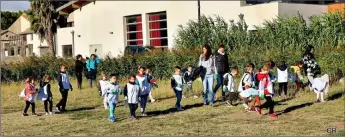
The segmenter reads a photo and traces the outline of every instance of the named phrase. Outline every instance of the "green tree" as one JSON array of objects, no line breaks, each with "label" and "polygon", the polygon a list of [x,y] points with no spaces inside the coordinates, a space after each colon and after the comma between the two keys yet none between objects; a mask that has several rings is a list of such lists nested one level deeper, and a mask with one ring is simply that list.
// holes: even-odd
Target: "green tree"
[{"label": "green tree", "polygon": [[1,11],[1,29],[4,30],[8,29],[20,16],[22,13],[22,11],[17,12]]},{"label": "green tree", "polygon": [[56,8],[54,5],[54,1],[40,0],[30,0],[31,10],[29,14],[31,24],[31,28],[34,32],[38,34],[41,40],[46,40],[49,48],[49,52],[51,56],[55,56],[55,50],[53,41],[54,37],[54,33],[56,32],[56,24],[54,23],[54,19],[58,18],[58,14],[55,10]]}]

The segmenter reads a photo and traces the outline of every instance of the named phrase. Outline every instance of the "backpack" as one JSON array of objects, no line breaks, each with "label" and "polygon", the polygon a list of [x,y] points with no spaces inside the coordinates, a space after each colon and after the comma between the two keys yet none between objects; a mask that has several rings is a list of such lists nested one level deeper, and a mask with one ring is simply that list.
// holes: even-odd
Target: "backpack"
[{"label": "backpack", "polygon": [[47,86],[47,85],[44,86],[39,88],[37,94],[36,98],[37,96],[37,100],[39,100],[43,101],[48,99],[48,94],[46,90],[45,90]]},{"label": "backpack", "polygon": [[25,88],[20,92],[19,97],[26,97],[25,90]]},{"label": "backpack", "polygon": [[192,70],[191,74],[190,75],[190,80],[195,81],[199,76],[200,75],[203,68],[204,67],[200,66]]}]

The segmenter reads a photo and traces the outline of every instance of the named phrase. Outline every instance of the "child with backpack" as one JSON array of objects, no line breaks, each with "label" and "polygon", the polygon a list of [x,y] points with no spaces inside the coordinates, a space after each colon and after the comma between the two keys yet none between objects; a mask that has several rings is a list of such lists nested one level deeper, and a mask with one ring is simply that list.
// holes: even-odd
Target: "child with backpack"
[{"label": "child with backpack", "polygon": [[[253,63],[249,63],[246,67],[247,70],[246,71],[243,75],[239,83],[238,90],[240,93],[246,90],[247,89],[251,88],[255,88],[255,80],[253,71],[254,69],[254,65]],[[245,99],[243,105],[246,108],[244,109],[248,109],[248,103]]]},{"label": "child with backpack", "polygon": [[106,84],[104,90],[105,90],[109,105],[109,120],[113,122],[117,121],[116,120],[115,115],[115,109],[118,102],[118,97],[121,91],[120,88],[119,84],[117,82],[116,76],[115,74],[111,74],[110,77],[110,83]]},{"label": "child with backpack", "polygon": [[238,72],[238,68],[236,66],[231,69],[231,73],[225,73],[223,77],[224,77],[223,88],[223,92],[227,93],[229,97],[227,103],[230,106],[228,107],[232,107],[234,106],[233,104],[233,100],[234,102],[237,96],[237,94],[235,92],[235,78],[233,77],[237,76]]},{"label": "child with backpack", "polygon": [[[260,115],[262,114],[261,111],[260,106],[261,108],[261,103],[260,99],[263,99],[264,98],[264,94],[262,90],[260,93],[260,91],[253,88],[248,88],[241,92],[240,93],[239,95],[240,99],[244,100],[246,102],[251,102],[247,105],[249,106],[245,109],[249,112],[254,111],[255,111],[259,113]],[[257,106],[259,107],[255,107],[255,104],[259,105]]]},{"label": "child with backpack", "polygon": [[150,86],[149,91],[150,89],[149,97],[151,101],[151,103],[155,102],[155,100],[152,95],[152,88],[154,87],[155,81],[153,78],[152,74],[152,70],[148,68],[146,71],[147,77],[148,75],[148,80],[150,84]]},{"label": "child with backpack", "polygon": [[124,95],[126,99],[127,97],[128,104],[130,111],[130,119],[133,120],[137,120],[135,113],[138,107],[138,101],[140,93],[140,89],[138,85],[135,84],[136,76],[132,74],[129,78],[129,81],[124,88]]},{"label": "child with backpack", "polygon": [[57,81],[58,79],[59,90],[61,94],[62,98],[61,99],[56,106],[56,111],[58,112],[62,112],[66,111],[66,107],[68,95],[69,90],[73,91],[73,89],[68,76],[67,69],[66,65],[62,64],[60,67],[60,74],[58,76]]},{"label": "child with backpack", "polygon": [[24,93],[25,95],[24,100],[26,104],[24,110],[22,117],[23,116],[28,116],[27,112],[31,104],[32,112],[32,116],[37,116],[37,114],[35,112],[35,101],[34,103],[35,94],[37,93],[37,89],[35,89],[35,80],[32,78],[27,78],[25,82],[25,86]]},{"label": "child with backpack", "polygon": [[174,71],[174,73],[171,79],[171,87],[174,91],[176,96],[176,107],[178,111],[182,111],[184,110],[181,106],[182,95],[183,85],[184,81],[183,83],[183,78],[180,73],[181,72],[181,68],[179,66],[175,66]]},{"label": "child with backpack", "polygon": [[257,74],[257,78],[260,82],[259,85],[259,89],[260,91],[264,91],[265,98],[269,109],[269,113],[268,115],[273,118],[277,118],[276,114],[274,114],[274,102],[273,97],[274,93],[273,88],[273,84],[270,78],[269,73],[270,69],[270,65],[267,64],[263,66],[261,70],[262,71]]},{"label": "child with backpack", "polygon": [[280,98],[283,90],[284,92],[284,98],[288,97],[287,96],[287,92],[289,77],[289,68],[285,63],[285,61],[282,61],[282,63],[277,69],[277,81],[279,86],[278,93],[278,94]]},{"label": "child with backpack", "polygon": [[186,92],[183,92],[186,94],[182,96],[184,97],[184,96],[189,93],[192,97],[196,99],[197,97],[198,99],[198,97],[193,90],[192,86],[193,82],[192,78],[191,74],[192,76],[193,66],[191,65],[190,64],[187,68],[187,69],[184,73],[183,77],[184,83],[186,86]]},{"label": "child with backpack", "polygon": [[104,91],[105,86],[110,82],[107,80],[107,77],[105,73],[106,72],[102,72],[101,74],[102,78],[101,81],[100,79],[97,85],[99,91],[99,95],[104,97],[103,102],[104,108],[107,109],[108,109],[108,101],[105,90]]},{"label": "child with backpack", "polygon": [[[53,101],[52,103],[53,99],[51,90],[51,86],[50,83],[52,78],[48,75],[46,75],[45,77],[44,75],[43,81],[40,82],[40,87],[39,92],[37,98],[38,100],[42,100],[44,103],[45,114],[48,115],[53,115],[53,110],[52,112],[53,105]],[[49,112],[48,109],[48,102],[49,104]],[[40,95],[40,99],[39,97]]]},{"label": "child with backpack", "polygon": [[145,112],[147,101],[148,95],[149,97],[150,90],[150,86],[151,86],[149,81],[148,76],[145,72],[145,67],[141,66],[140,65],[138,70],[139,72],[136,76],[136,84],[139,85],[140,89],[140,104],[142,116],[147,116],[146,112]]}]

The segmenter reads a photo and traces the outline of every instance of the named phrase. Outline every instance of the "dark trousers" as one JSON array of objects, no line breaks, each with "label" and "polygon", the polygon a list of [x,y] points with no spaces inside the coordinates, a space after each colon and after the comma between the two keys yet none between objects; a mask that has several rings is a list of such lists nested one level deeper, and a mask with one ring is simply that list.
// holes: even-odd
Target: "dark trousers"
[{"label": "dark trousers", "polygon": [[130,111],[130,115],[135,117],[136,116],[135,113],[138,107],[138,104],[130,104],[132,103],[128,104]]},{"label": "dark trousers", "polygon": [[33,101],[32,103],[28,101],[24,102],[26,103],[26,105],[24,109],[24,114],[27,114],[27,112],[31,104],[32,112],[34,115],[35,113],[35,104]]},{"label": "dark trousers", "polygon": [[44,101],[44,106],[45,112],[48,112],[48,102],[49,104],[49,112],[52,112],[52,108],[53,104],[52,99],[50,96],[48,99]]},{"label": "dark trousers", "polygon": [[[217,83],[213,90],[213,91],[215,95],[217,91],[221,86],[221,91],[222,91],[224,78],[223,79],[224,74],[222,73],[218,73],[217,75],[216,73],[217,77],[216,75]],[[225,97],[225,92],[222,92],[222,96],[223,97]]]},{"label": "dark trousers", "polygon": [[274,112],[274,102],[271,96],[265,96],[266,102],[260,107],[263,108],[268,108],[269,110],[269,114],[273,114]]},{"label": "dark trousers", "polygon": [[82,74],[83,76],[82,72],[76,72],[77,82],[78,88],[81,89],[82,83]]},{"label": "dark trousers", "polygon": [[141,112],[144,113],[145,113],[146,106],[148,97],[149,94],[145,94],[147,95],[141,95],[140,98],[140,102]]},{"label": "dark trousers", "polygon": [[180,105],[182,98],[182,91],[179,91],[175,89],[174,90],[176,97],[176,107],[179,108],[181,107],[181,103]]},{"label": "dark trousers", "polygon": [[88,76],[89,86],[92,87],[92,81],[96,79],[97,74],[97,70],[96,69],[92,69],[88,72]]},{"label": "dark trousers", "polygon": [[[227,92],[227,98],[231,105],[233,105],[233,102],[238,98],[237,93],[233,92]],[[223,92],[224,94],[226,93],[224,92]]]},{"label": "dark trousers", "polygon": [[282,83],[279,83],[279,87],[278,91],[279,97],[281,94],[283,89],[284,91],[284,95],[287,95],[287,89],[288,83],[286,82]]},{"label": "dark trousers", "polygon": [[70,89],[64,89],[60,90],[60,91],[62,98],[61,99],[56,106],[57,107],[61,109],[62,110],[67,110],[65,109],[66,107],[67,100],[68,94],[68,90]]}]

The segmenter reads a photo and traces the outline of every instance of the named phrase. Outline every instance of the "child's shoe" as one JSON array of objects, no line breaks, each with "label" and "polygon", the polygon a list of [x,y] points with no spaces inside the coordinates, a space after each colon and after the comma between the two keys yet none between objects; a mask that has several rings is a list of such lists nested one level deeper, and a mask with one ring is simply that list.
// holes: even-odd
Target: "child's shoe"
[{"label": "child's shoe", "polygon": [[277,118],[277,115],[275,114],[270,114],[268,115],[272,118]]},{"label": "child's shoe", "polygon": [[243,105],[246,111],[247,109],[248,111],[248,105],[245,103],[243,103]]},{"label": "child's shoe", "polygon": [[130,120],[136,120],[138,119],[134,116],[132,116],[131,115]]},{"label": "child's shoe", "polygon": [[32,113],[32,116],[39,116],[35,113]]},{"label": "child's shoe", "polygon": [[320,103],[321,102],[318,98],[316,101],[316,103]]},{"label": "child's shoe", "polygon": [[30,116],[26,113],[23,113],[22,116]]},{"label": "child's shoe", "polygon": [[61,112],[60,108],[58,107],[56,107],[56,112]]},{"label": "child's shoe", "polygon": [[193,98],[196,99],[199,97],[195,95],[194,94]]},{"label": "child's shoe", "polygon": [[109,121],[114,122],[116,121],[115,117],[109,117]]},{"label": "child's shoe", "polygon": [[148,115],[146,113],[142,113],[143,118],[144,117]]},{"label": "child's shoe", "polygon": [[157,100],[154,99],[150,101],[152,102],[151,103],[155,102]]},{"label": "child's shoe", "polygon": [[183,94],[182,97],[182,98],[186,98]]},{"label": "child's shoe", "polygon": [[261,114],[261,109],[256,107],[255,110],[257,112],[261,115],[262,113]]},{"label": "child's shoe", "polygon": [[185,110],[181,107],[177,107],[177,111],[183,111]]},{"label": "child's shoe", "polygon": [[55,113],[53,112],[49,112],[49,115],[53,115]]},{"label": "child's shoe", "polygon": [[47,113],[46,111],[45,115],[49,115],[48,111]]}]

